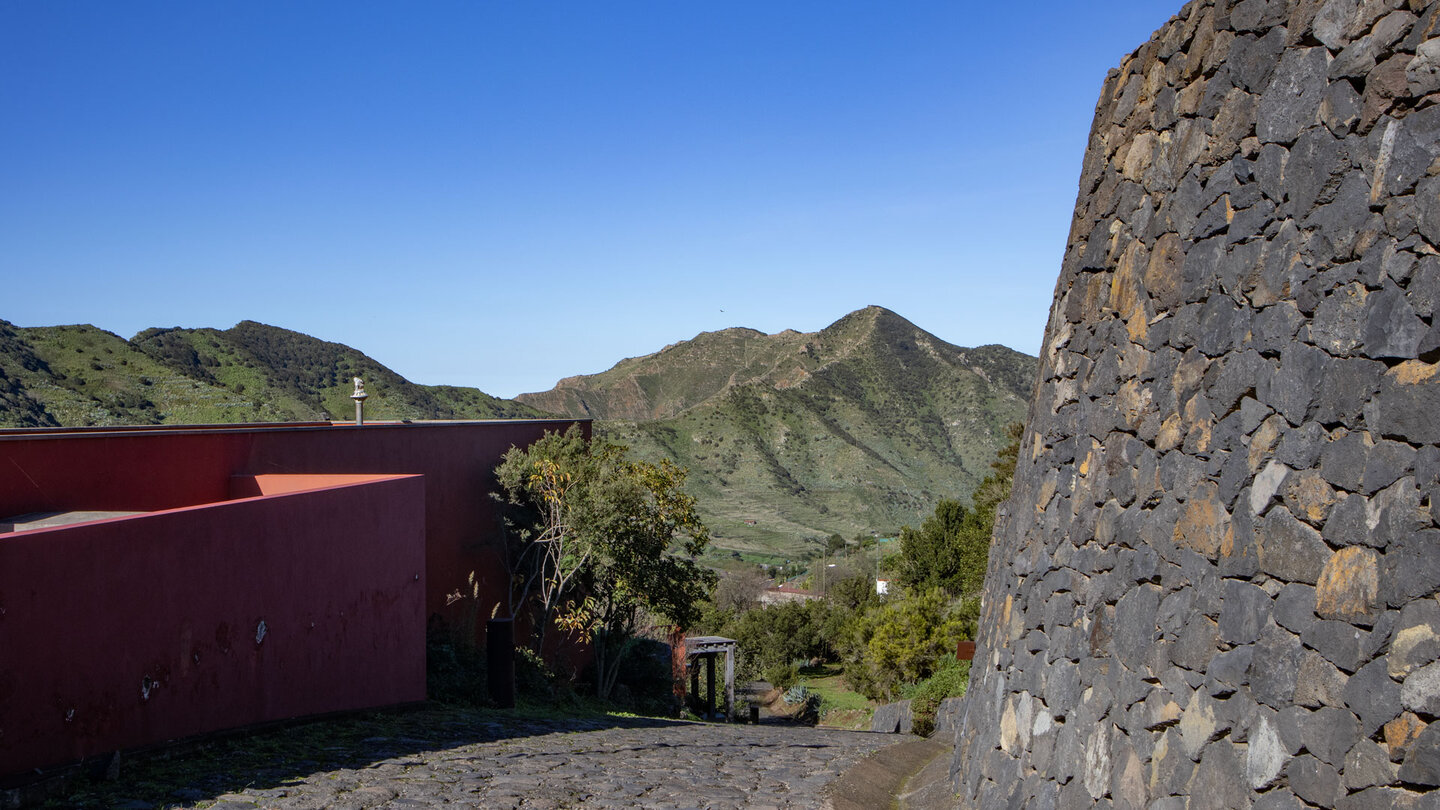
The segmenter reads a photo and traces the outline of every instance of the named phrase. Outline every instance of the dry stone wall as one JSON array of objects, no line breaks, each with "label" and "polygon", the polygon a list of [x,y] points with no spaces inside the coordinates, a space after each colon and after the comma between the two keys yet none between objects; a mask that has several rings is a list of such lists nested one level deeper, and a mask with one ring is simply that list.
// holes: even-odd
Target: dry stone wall
[{"label": "dry stone wall", "polygon": [[973,678],[957,737],[954,777],[962,807],[1120,807],[1406,808],[1440,806],[1440,705],[1440,533],[1435,520],[1440,480],[1440,2],[1409,0],[1195,0],[1106,79],[1086,153],[1072,230],[1048,326],[1012,497],[996,528]]}]

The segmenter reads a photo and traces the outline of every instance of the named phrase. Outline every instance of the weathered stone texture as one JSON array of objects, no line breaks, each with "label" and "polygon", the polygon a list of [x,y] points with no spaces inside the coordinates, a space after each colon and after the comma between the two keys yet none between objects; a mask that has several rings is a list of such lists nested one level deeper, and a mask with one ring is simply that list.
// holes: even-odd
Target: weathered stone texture
[{"label": "weathered stone texture", "polygon": [[964,807],[1431,807],[1440,780],[1440,382],[1440,0],[1194,0],[1106,78],[1097,107],[1010,502],[996,526],[971,687],[957,714],[955,786]]}]

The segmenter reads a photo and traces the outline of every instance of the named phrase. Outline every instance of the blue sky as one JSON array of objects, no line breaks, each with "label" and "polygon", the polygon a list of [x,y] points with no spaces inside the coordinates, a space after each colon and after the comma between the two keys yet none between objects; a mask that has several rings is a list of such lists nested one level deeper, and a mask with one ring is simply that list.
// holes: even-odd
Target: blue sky
[{"label": "blue sky", "polygon": [[470,385],[503,397],[550,387],[562,376],[593,372],[705,331],[733,326],[814,331],[867,304],[884,305],[953,344],[999,343],[1036,354],[1060,263],[1091,117],[1105,74],[1181,7],[1179,0],[1084,2],[661,2],[194,2],[11,0],[0,6],[0,317],[23,326],[90,323],[128,337],[149,326],[228,327],[249,318],[355,346],[417,383]]}]

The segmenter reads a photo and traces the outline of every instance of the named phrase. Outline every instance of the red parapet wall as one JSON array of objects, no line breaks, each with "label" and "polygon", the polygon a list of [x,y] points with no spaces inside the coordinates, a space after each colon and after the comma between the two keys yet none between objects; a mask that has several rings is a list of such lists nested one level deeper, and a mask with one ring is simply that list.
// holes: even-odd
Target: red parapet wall
[{"label": "red parapet wall", "polygon": [[15,774],[114,751],[221,729],[294,717],[424,700],[425,694],[425,480],[419,476],[371,476],[369,480],[328,488],[190,507],[119,519],[0,536],[0,775]]}]

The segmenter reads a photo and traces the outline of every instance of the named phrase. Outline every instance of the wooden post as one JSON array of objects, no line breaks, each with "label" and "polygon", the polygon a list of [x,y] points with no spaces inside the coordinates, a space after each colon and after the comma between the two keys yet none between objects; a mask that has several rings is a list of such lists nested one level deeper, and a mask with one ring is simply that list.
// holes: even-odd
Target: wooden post
[{"label": "wooden post", "polygon": [[514,631],[512,618],[487,619],[486,630],[487,679],[491,698],[499,708],[513,708],[515,704]]},{"label": "wooden post", "polygon": [[716,701],[716,678],[715,655],[714,653],[705,654],[708,687],[706,701],[706,709],[707,709],[706,720],[714,720]]}]

